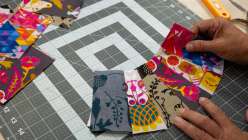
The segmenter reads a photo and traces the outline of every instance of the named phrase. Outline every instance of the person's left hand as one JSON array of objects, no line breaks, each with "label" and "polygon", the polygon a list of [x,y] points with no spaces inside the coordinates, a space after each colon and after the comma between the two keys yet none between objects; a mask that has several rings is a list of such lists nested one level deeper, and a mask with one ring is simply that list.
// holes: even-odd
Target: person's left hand
[{"label": "person's left hand", "polygon": [[248,133],[242,131],[236,126],[231,121],[219,107],[218,107],[212,102],[209,99],[201,97],[199,101],[199,104],[209,113],[210,117],[206,116],[203,115],[197,112],[193,111],[189,109],[182,109],[179,116],[175,117],[174,121],[175,125],[194,140],[248,140]]}]

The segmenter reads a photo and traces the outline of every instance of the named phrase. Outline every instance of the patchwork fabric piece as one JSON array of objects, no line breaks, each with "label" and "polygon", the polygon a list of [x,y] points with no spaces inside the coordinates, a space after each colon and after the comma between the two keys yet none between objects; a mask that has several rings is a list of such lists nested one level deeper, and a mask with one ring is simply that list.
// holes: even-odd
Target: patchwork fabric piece
[{"label": "patchwork fabric piece", "polygon": [[60,0],[23,0],[23,9],[27,10],[27,11],[39,13],[47,17],[52,19],[52,24],[64,28],[69,28],[78,16],[80,14],[80,10],[83,4],[83,0],[72,0],[68,1]]},{"label": "patchwork fabric piece", "polygon": [[62,28],[70,28],[70,27],[73,23],[75,20],[76,19],[70,18],[66,18],[55,16],[47,16],[50,17],[52,20],[52,24],[58,26]]},{"label": "patchwork fabric piece", "polygon": [[16,49],[13,47],[17,45],[16,40],[17,39],[19,35],[18,32],[16,32],[14,27],[8,22],[9,23],[4,24],[0,29],[0,52],[4,53],[8,53],[12,52],[13,49]]},{"label": "patchwork fabric piece", "polygon": [[[174,24],[172,28],[164,42],[163,41],[162,47],[164,50],[166,54],[173,54],[188,60],[191,62],[192,62],[197,65],[201,66],[204,71],[209,71],[215,73],[219,75],[223,75],[224,65],[224,60],[213,54],[209,53],[191,53],[186,51],[185,46],[188,42],[192,40],[194,35],[193,34],[191,31],[183,27],[178,24]],[[193,39],[201,39],[206,40],[207,38],[203,36],[199,36]]]},{"label": "patchwork fabric piece", "polygon": [[[186,79],[180,74],[177,73],[167,65],[166,61],[163,57],[159,56],[154,56],[152,59],[143,66],[143,69],[148,69],[143,71],[147,71],[150,73],[153,71],[154,71],[154,73],[163,84],[177,91],[184,97],[188,100],[188,101],[197,103],[200,96],[201,97],[209,97],[208,93],[204,91],[199,87],[190,82]],[[140,75],[143,75],[144,77],[144,72]]]},{"label": "patchwork fabric piece", "polygon": [[[208,53],[203,54],[201,53],[191,53],[186,51],[185,46],[188,42],[192,40],[193,36],[193,33],[187,29],[177,24],[174,24],[169,34],[162,45],[163,51],[161,49],[158,54],[164,57],[165,59],[165,63],[172,69],[177,73],[180,74],[195,85],[200,87],[206,91],[211,94],[213,94],[217,88],[221,79],[221,75],[223,74],[224,66],[224,60],[223,60],[216,56],[212,54]],[[206,37],[200,36],[199,36],[194,39],[202,39],[206,40]]]},{"label": "patchwork fabric piece", "polygon": [[167,129],[166,124],[165,124],[161,115],[156,107],[156,105],[148,98],[146,89],[144,83],[136,70],[131,70],[133,71],[126,71],[124,72],[126,85],[127,85],[127,92],[129,109],[129,113],[132,129],[132,133],[135,134],[148,132],[160,130]]},{"label": "patchwork fabric piece", "polygon": [[127,98],[125,90],[125,86],[124,73],[121,71],[97,71],[95,73],[93,87],[93,101],[92,105],[91,122],[90,129],[95,132],[100,131],[104,131],[125,132],[131,132],[131,128],[129,124],[128,113],[128,107]]},{"label": "patchwork fabric piece", "polygon": [[77,18],[80,12],[81,7],[83,4],[83,0],[23,0],[23,8],[28,11],[42,14],[51,16],[55,16],[65,18],[70,18],[74,19]]},{"label": "patchwork fabric piece", "polygon": [[0,56],[10,57],[13,58],[17,58],[21,57],[22,54],[26,51],[28,47],[26,46],[21,46],[21,45],[17,43],[17,39],[21,36],[20,35],[12,25],[8,22],[7,22],[1,27],[0,28]]},{"label": "patchwork fabric piece", "polygon": [[5,59],[0,61],[0,103],[4,104],[14,96],[22,89],[38,76],[45,69],[54,61],[53,59],[39,51],[33,48],[31,48],[28,52],[23,55],[20,59],[11,59],[7,58]]},{"label": "patchwork fabric piece", "polygon": [[1,35],[0,44],[0,56],[12,58],[17,59],[21,57],[29,47],[30,46],[38,39],[40,35],[47,27],[51,22],[51,20],[42,16],[26,11],[22,9],[20,9],[9,19],[10,21],[11,22],[7,22],[1,27],[0,28],[0,37]]},{"label": "patchwork fabric piece", "polygon": [[[153,102],[156,106],[162,116],[162,117],[168,128],[172,126],[173,122],[173,117],[179,112],[180,108],[182,108],[187,107],[180,98],[176,95],[177,93],[172,89],[162,83],[157,76],[150,71],[149,70],[147,67],[149,64],[149,61],[147,64],[141,65],[141,66],[137,68],[138,72],[142,75],[145,87],[147,88],[147,93],[149,97],[149,99],[153,101]],[[153,65],[150,63],[151,65],[149,66]]]},{"label": "patchwork fabric piece", "polygon": [[219,84],[222,76],[212,71],[205,71],[202,67],[195,64],[191,62],[186,59],[183,59],[180,57],[172,54],[168,55],[163,52],[164,51],[159,51],[159,53],[158,54],[164,58],[164,61],[163,62],[167,64],[167,66],[176,72],[176,73],[181,75],[186,79],[191,82],[195,85],[201,88],[207,92],[211,94],[213,94],[217,88]]},{"label": "patchwork fabric piece", "polygon": [[19,9],[10,19],[11,24],[17,28],[17,29],[22,28],[22,29],[26,29],[25,35],[24,33],[22,37],[27,37],[23,39],[27,39],[28,36],[31,32],[33,37],[33,38],[37,39],[41,33],[43,33],[48,26],[50,23],[51,25],[51,19],[44,16],[40,15],[27,11],[23,9]]},{"label": "patchwork fabric piece", "polygon": [[[203,97],[210,98],[210,94],[209,94],[200,88],[194,85],[179,74],[178,74],[171,69],[165,64],[163,62],[164,59],[160,56],[154,56],[153,58],[146,63],[137,68],[137,70],[142,78],[144,81],[145,85],[148,90],[148,95],[152,93],[150,93],[151,88],[155,88],[155,86],[160,87],[160,86],[165,89],[171,89],[166,91],[172,91],[174,94],[171,93],[170,95],[175,95],[179,98],[178,99],[177,101],[177,98],[174,103],[177,103],[178,100],[182,101],[183,106],[180,107],[188,107],[194,110],[196,110],[199,106],[198,101],[199,97]],[[149,79],[155,78],[152,82],[152,85],[149,85],[147,81],[149,81],[147,77],[147,76],[151,78]],[[172,122],[171,118],[170,121],[171,122],[165,121],[168,126],[170,126]],[[168,116],[167,114],[167,118],[165,114],[164,120],[168,120]],[[171,115],[172,114],[171,116],[175,115],[175,111],[174,114],[172,111]],[[163,110],[159,109],[163,114]],[[155,100],[152,101],[156,104]],[[154,82],[155,85],[153,85]],[[174,96],[173,97],[175,100]],[[162,107],[157,107],[160,108]]]},{"label": "patchwork fabric piece", "polygon": [[163,118],[166,123],[166,125],[168,128],[172,126],[173,122],[173,117],[174,117],[178,114],[180,109],[186,107],[187,107],[180,98],[176,95],[177,93],[173,90],[166,86],[153,74],[154,75],[149,75],[144,78],[143,80],[148,91],[149,99],[153,101],[160,112],[161,115],[162,113]]},{"label": "patchwork fabric piece", "polygon": [[8,5],[1,5],[0,8],[0,26],[2,26],[10,17],[13,12]]},{"label": "patchwork fabric piece", "polygon": [[127,92],[128,98],[128,104],[129,106],[140,105],[144,105],[146,104],[148,100],[148,96],[146,94],[146,89],[143,82],[140,77],[137,71],[133,70],[129,71],[125,71],[125,82],[128,88]]}]

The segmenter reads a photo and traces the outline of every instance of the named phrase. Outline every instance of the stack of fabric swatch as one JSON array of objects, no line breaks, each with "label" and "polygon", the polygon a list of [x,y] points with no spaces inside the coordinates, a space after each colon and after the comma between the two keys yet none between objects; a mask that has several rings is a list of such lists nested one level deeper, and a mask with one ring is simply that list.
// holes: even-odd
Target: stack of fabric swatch
[{"label": "stack of fabric swatch", "polygon": [[198,109],[198,97],[206,97],[210,98],[214,93],[217,88],[222,76],[224,67],[224,61],[218,57],[210,53],[190,53],[185,50],[185,45],[190,41],[194,39],[208,39],[203,36],[194,37],[193,33],[187,29],[175,23],[161,47],[158,53],[150,60],[134,70],[126,71],[115,70],[103,71],[97,71],[94,73],[93,92],[92,110],[88,125],[92,132],[98,132],[105,131],[137,134],[141,133],[167,129],[173,125],[173,118],[178,112],[180,108],[185,108]]},{"label": "stack of fabric swatch", "polygon": [[8,5],[2,5],[0,8],[0,103],[4,104],[14,96],[29,83],[33,80],[43,71],[51,64],[55,61],[50,57],[39,50],[33,47],[33,45],[40,36],[46,29],[50,24],[55,24],[59,25],[63,27],[69,27],[73,20],[75,20],[79,14],[83,2],[78,0],[25,0],[15,9],[10,9]]}]

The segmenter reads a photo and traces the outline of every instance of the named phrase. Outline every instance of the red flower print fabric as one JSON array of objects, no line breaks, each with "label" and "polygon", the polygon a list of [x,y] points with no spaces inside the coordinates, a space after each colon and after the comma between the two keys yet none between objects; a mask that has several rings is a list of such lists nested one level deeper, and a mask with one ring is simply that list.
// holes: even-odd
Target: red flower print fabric
[{"label": "red flower print fabric", "polygon": [[30,50],[26,53],[19,59],[13,59],[7,58],[3,60],[0,61],[0,103],[3,104],[7,102],[9,100],[28,84],[32,81],[42,72],[51,64],[52,64],[54,60],[45,54],[34,48],[30,48]]}]

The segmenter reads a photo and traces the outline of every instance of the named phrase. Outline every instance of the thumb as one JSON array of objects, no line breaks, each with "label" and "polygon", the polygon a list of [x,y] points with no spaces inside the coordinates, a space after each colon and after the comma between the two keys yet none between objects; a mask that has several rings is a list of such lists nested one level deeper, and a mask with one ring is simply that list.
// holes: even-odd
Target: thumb
[{"label": "thumb", "polygon": [[214,52],[216,48],[216,46],[215,48],[217,42],[213,40],[209,41],[201,40],[195,40],[190,42],[186,45],[186,49],[190,52]]}]

